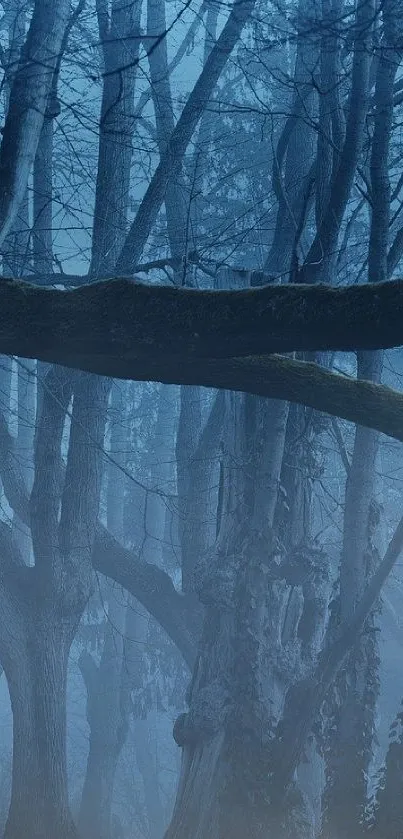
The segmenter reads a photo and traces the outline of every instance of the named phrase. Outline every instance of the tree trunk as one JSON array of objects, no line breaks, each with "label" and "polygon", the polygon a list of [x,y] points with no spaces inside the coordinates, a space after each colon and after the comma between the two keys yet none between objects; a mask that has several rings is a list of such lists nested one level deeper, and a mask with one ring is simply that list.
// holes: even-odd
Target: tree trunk
[{"label": "tree trunk", "polygon": [[13,761],[11,802],[4,839],[21,839],[26,836],[32,839],[76,839],[77,833],[70,813],[68,799],[66,756],[66,686],[68,654],[72,637],[71,629],[62,620],[54,621],[51,616],[47,619],[41,616],[27,631],[22,654],[14,657],[6,666],[13,716]]},{"label": "tree trunk", "polygon": [[[282,403],[259,404],[259,400],[228,394],[225,428],[223,478],[223,507],[217,543],[214,550],[199,567],[195,583],[201,600],[207,607],[198,659],[189,693],[189,713],[181,716],[175,724],[174,737],[183,750],[182,773],[172,820],[165,839],[240,839],[270,836],[273,815],[265,792],[269,768],[267,763],[268,742],[274,721],[281,710],[283,691],[293,669],[281,662],[281,649],[275,644],[271,653],[267,639],[273,633],[278,636],[283,613],[284,583],[270,581],[271,552],[270,538],[284,443],[286,411]],[[292,639],[288,648],[291,654],[294,643]],[[260,448],[261,434],[266,445]]]},{"label": "tree trunk", "polygon": [[317,26],[314,4],[306,0],[300,0],[298,10],[298,35],[294,74],[295,91],[290,104],[291,113],[285,124],[276,147],[273,165],[272,185],[278,201],[275,229],[265,268],[269,275],[286,279],[290,271],[294,252],[297,248],[305,225],[309,195],[312,189],[312,180],[311,169],[315,154],[314,142],[315,136],[310,119],[314,119],[316,104],[316,93],[312,81],[315,66],[318,60],[318,45],[315,37],[306,33],[306,28]]},{"label": "tree trunk", "polygon": [[88,699],[87,704],[87,713],[90,726],[89,751],[81,804],[79,823],[80,831],[84,839],[111,839],[111,829],[113,794],[117,767],[121,751],[126,739],[128,730],[128,715],[121,703],[121,689],[123,664],[124,604],[111,593],[108,615],[108,623],[105,630],[104,648],[99,667],[92,661],[91,656],[87,656],[87,663],[91,658],[92,665],[88,666],[86,678]]},{"label": "tree trunk", "polygon": [[[83,789],[79,820],[80,832],[85,839],[111,839],[111,829],[113,792],[118,761],[128,733],[128,709],[122,707],[121,697],[122,677],[124,666],[125,595],[122,591],[115,592],[110,584],[107,589],[108,607],[108,617],[104,632],[104,644],[99,667],[90,654],[83,653],[79,661],[87,692],[87,715],[90,731],[86,774]],[[126,390],[124,383],[114,383],[112,387],[109,419],[111,427],[111,454],[114,462],[108,463],[107,480],[107,522],[110,532],[117,538],[123,540],[123,515],[126,478],[115,464],[125,469],[127,445],[127,427],[124,414]]]},{"label": "tree trunk", "polygon": [[62,0],[56,5],[45,0],[34,3],[34,10],[25,42],[22,49],[20,59],[11,86],[8,109],[0,146],[0,166],[1,178],[0,201],[0,240],[2,244],[17,216],[26,191],[31,168],[34,161],[45,114],[49,94],[51,90],[54,72],[62,46],[70,8],[70,0]]},{"label": "tree trunk", "polygon": [[[325,811],[324,836],[336,839],[353,839],[362,828],[367,791],[368,770],[372,756],[372,745],[375,727],[375,714],[378,689],[378,654],[375,630],[375,610],[373,610],[365,630],[359,638],[342,672],[337,679],[329,725],[332,731],[327,741],[327,785],[324,801]],[[346,624],[351,618],[379,559],[374,544],[374,536],[377,523],[376,506],[374,499],[378,434],[370,430],[357,427],[352,462],[347,484],[340,591],[340,620]]]}]

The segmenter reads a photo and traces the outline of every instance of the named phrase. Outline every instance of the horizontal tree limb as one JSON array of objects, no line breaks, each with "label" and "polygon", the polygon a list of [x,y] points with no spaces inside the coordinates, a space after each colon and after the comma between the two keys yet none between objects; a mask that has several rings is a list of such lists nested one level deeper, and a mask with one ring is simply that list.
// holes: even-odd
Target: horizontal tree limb
[{"label": "horizontal tree limb", "polygon": [[176,384],[191,384],[239,391],[296,402],[377,430],[403,441],[403,395],[393,389],[363,381],[351,380],[313,364],[265,354],[277,351],[392,347],[403,341],[403,282],[399,281],[337,289],[321,286],[302,286],[266,287],[241,291],[202,291],[145,285],[125,280],[108,280],[70,291],[39,288],[25,282],[5,279],[0,282],[0,352],[53,362],[111,377]]},{"label": "horizontal tree limb", "polygon": [[2,278],[0,284],[0,353],[57,360],[81,355],[100,367],[107,366],[107,360],[122,361],[122,377],[131,374],[126,365],[140,358],[157,358],[161,355],[182,360],[184,355],[194,358],[229,358],[296,351],[384,349],[403,345],[403,284],[402,280],[337,288],[301,284],[232,290],[203,290],[151,285],[124,278],[106,280],[70,290],[42,288],[26,282]]}]

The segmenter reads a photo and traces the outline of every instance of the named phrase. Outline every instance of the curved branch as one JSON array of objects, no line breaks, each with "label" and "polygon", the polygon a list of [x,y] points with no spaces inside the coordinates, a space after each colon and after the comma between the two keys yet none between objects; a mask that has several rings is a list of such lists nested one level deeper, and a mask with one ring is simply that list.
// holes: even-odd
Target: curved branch
[{"label": "curved branch", "polygon": [[[109,577],[120,584],[135,596],[167,632],[182,654],[187,664],[192,667],[196,653],[196,639],[199,626],[197,619],[197,609],[194,603],[179,594],[175,589],[169,576],[159,569],[147,563],[141,563],[112,536],[100,523],[97,529],[92,556],[92,563],[95,570]],[[8,502],[23,522],[29,525],[29,502],[28,493],[14,453],[14,440],[8,429],[3,415],[0,411],[0,474]],[[23,565],[9,527],[0,521],[0,577],[7,567]]]},{"label": "curved branch", "polygon": [[196,643],[199,624],[196,604],[191,599],[180,594],[176,590],[169,575],[153,565],[136,559],[132,553],[119,544],[103,526],[99,524],[93,548],[92,562],[94,569],[118,583],[135,597],[160,624],[180,651],[189,668],[193,666],[196,654]]}]

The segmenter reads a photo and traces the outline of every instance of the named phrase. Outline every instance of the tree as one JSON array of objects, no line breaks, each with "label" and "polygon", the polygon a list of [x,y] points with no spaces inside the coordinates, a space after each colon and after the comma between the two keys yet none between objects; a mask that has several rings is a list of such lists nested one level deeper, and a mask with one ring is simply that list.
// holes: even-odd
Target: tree
[{"label": "tree", "polygon": [[[68,805],[65,753],[65,696],[68,653],[92,586],[91,551],[99,501],[100,479],[100,453],[103,437],[106,407],[107,387],[100,389],[97,380],[53,368],[48,374],[35,450],[35,479],[29,501],[21,477],[18,515],[31,526],[35,565],[30,567],[19,552],[9,526],[2,524],[2,608],[1,657],[9,687],[13,712],[13,772],[11,804],[5,835],[11,839],[26,832],[37,838],[53,834],[68,837],[76,836]],[[63,465],[61,447],[67,409],[73,394],[73,406],[67,464]],[[87,481],[93,486],[93,492],[86,493]],[[94,442],[88,447],[88,434]]]}]

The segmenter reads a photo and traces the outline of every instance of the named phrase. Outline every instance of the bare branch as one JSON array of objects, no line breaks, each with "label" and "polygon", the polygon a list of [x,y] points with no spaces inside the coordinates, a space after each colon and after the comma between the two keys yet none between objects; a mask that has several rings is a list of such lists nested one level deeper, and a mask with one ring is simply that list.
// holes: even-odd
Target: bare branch
[{"label": "bare branch", "polygon": [[141,561],[121,545],[103,526],[99,523],[95,540],[92,560],[94,569],[114,580],[132,594],[162,626],[181,652],[184,659],[191,669],[195,660],[197,634],[199,629],[198,610],[197,604],[192,598],[179,594],[176,590],[169,575],[154,565]]},{"label": "bare branch", "polygon": [[376,17],[376,13],[374,0],[357,4],[354,29],[355,39],[351,86],[344,144],[339,157],[338,167],[332,179],[328,204],[301,271],[301,280],[317,282],[321,277],[322,270],[330,256],[335,250],[348,199],[350,195],[364,136],[365,123],[369,105],[370,72],[372,59],[373,28]]},{"label": "bare branch", "polygon": [[[255,0],[235,0],[231,12],[223,29],[209,56],[195,85],[189,96],[179,119],[169,139],[165,153],[161,156],[160,161],[147,189],[120,255],[117,264],[117,271],[130,271],[139,261],[153,225],[156,220],[165,196],[168,183],[174,180],[182,164],[183,157],[212,92],[241,33],[254,8]],[[159,44],[157,37],[153,49]]]}]

